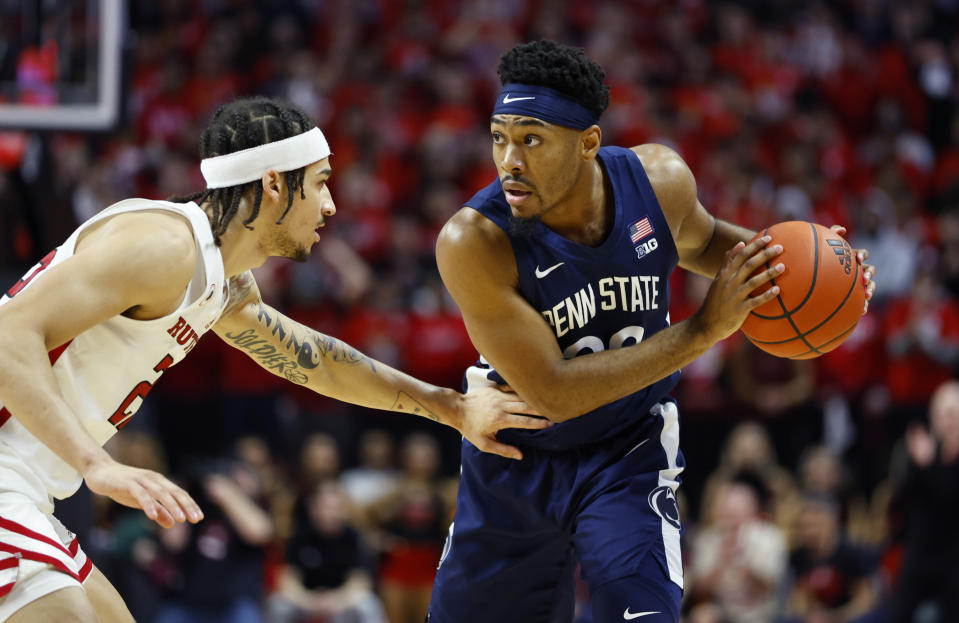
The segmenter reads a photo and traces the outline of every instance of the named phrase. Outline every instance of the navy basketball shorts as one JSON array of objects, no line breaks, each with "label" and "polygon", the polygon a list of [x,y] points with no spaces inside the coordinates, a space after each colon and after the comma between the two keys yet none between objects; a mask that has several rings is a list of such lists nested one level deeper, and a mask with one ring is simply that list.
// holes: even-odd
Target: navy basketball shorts
[{"label": "navy basketball shorts", "polygon": [[675,494],[684,462],[679,446],[679,424],[676,403],[666,402],[654,406],[650,417],[628,434],[603,443],[555,453],[524,447],[524,460],[516,461],[481,452],[467,441],[463,441],[461,474],[456,515],[450,529],[434,585],[428,621],[432,623],[567,623],[572,620],[574,571],[577,563],[589,588],[593,622],[600,623],[636,620],[640,623],[677,623],[683,583],[680,540],[682,531]]}]

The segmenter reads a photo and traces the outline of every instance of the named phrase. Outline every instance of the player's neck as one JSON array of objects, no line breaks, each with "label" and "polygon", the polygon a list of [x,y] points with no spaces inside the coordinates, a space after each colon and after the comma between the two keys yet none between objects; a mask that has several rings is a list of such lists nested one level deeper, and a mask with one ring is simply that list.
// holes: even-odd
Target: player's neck
[{"label": "player's neck", "polygon": [[226,232],[221,236],[221,254],[223,258],[225,276],[230,278],[262,265],[269,256],[262,250],[260,241],[255,231],[250,231],[243,228],[242,223],[235,219],[228,227]]},{"label": "player's neck", "polygon": [[598,159],[586,166],[567,197],[561,200],[543,216],[543,223],[564,237],[574,242],[588,246],[597,246],[605,240],[612,226],[614,212],[611,191],[607,186],[605,173]]},{"label": "player's neck", "polygon": [[[246,217],[246,206],[241,204],[240,208],[229,223],[226,230],[220,237],[220,249],[223,260],[225,277],[230,278],[262,265],[266,260],[268,256],[262,249],[262,245],[255,224],[253,230],[248,229],[242,224]],[[208,216],[209,212],[206,206],[202,206]]]}]

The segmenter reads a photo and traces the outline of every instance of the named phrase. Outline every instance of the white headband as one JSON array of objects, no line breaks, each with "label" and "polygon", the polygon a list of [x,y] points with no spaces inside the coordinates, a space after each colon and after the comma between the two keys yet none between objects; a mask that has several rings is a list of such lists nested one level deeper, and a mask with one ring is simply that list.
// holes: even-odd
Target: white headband
[{"label": "white headband", "polygon": [[201,172],[209,189],[233,186],[260,179],[267,170],[283,172],[297,169],[324,159],[331,155],[329,146],[321,130],[315,127],[308,131],[288,138],[223,155],[201,160]]}]

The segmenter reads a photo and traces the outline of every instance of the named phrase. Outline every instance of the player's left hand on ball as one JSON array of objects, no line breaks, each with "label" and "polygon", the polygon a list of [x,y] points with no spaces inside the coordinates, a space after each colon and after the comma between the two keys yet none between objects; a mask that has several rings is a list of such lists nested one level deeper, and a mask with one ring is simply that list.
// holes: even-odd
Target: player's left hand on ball
[{"label": "player's left hand on ball", "polygon": [[517,460],[524,458],[519,448],[497,441],[496,434],[501,430],[511,428],[534,430],[549,428],[553,423],[541,417],[529,417],[539,414],[507,386],[491,386],[470,389],[463,397],[464,401],[463,417],[458,428],[465,438],[482,451]]},{"label": "player's left hand on ball", "polygon": [[[854,249],[855,254],[858,262],[862,267],[863,273],[863,282],[866,288],[864,309],[863,310],[863,316],[867,312],[869,303],[876,289],[876,283],[874,280],[876,273],[876,266],[865,263],[869,258],[869,251],[866,249]],[[830,229],[841,236],[845,236],[847,229],[839,225],[833,225]]]}]

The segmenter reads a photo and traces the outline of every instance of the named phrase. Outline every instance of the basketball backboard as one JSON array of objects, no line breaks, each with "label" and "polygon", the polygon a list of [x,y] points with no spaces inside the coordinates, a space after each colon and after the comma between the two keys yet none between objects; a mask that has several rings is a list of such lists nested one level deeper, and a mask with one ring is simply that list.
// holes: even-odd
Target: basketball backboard
[{"label": "basketball backboard", "polygon": [[117,124],[120,108],[122,34],[125,22],[125,0],[0,0],[0,128],[39,130],[105,130]]}]

